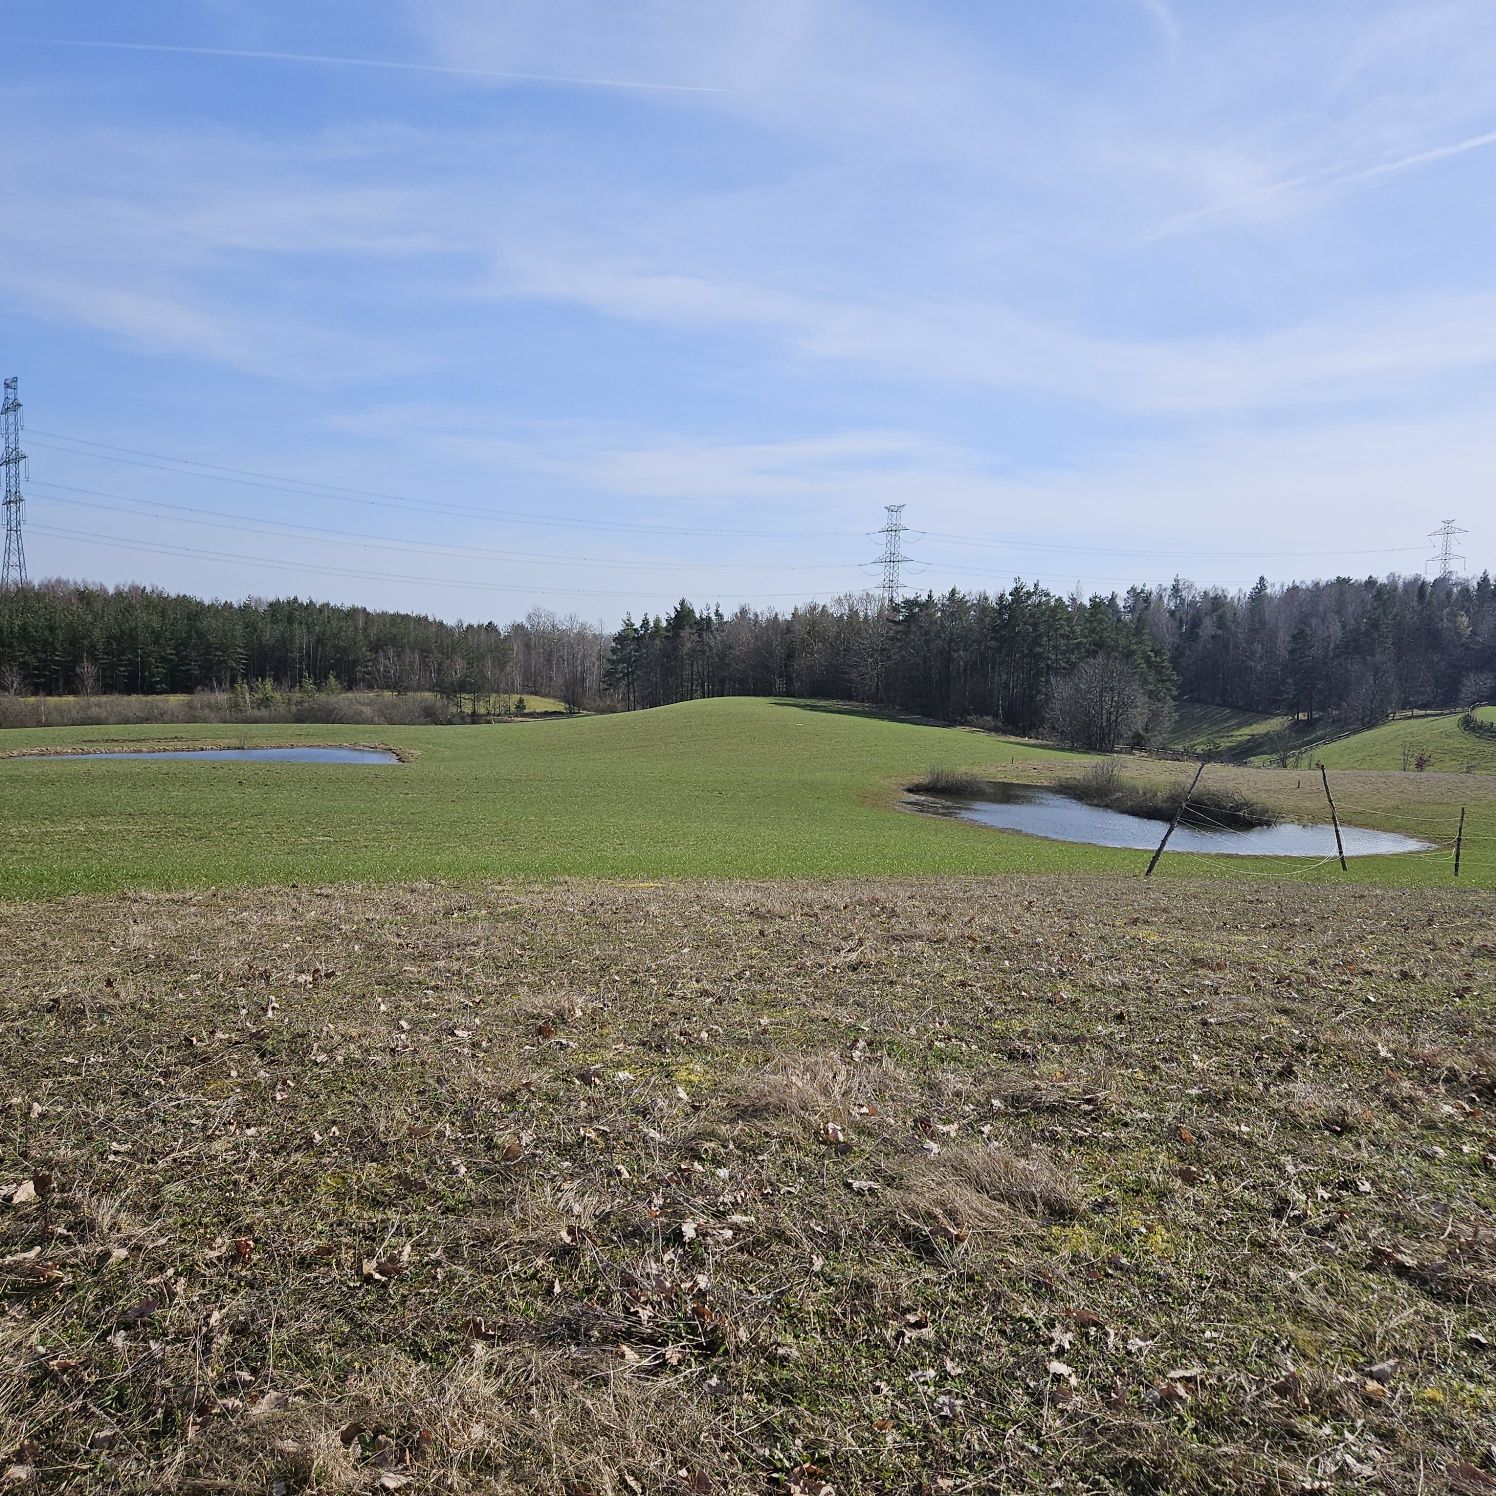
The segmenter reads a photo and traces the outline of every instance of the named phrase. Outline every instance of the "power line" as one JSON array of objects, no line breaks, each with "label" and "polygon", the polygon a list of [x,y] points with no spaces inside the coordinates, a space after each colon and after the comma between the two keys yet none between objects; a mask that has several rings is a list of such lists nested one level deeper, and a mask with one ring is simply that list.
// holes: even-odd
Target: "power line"
[{"label": "power line", "polygon": [[[366,537],[359,532],[261,519],[255,516],[132,496],[71,485],[42,482],[31,486],[44,492],[52,502],[122,514],[143,513],[148,517],[256,535],[321,538],[370,549],[448,556],[456,555],[503,561],[546,561],[569,565],[641,570],[694,571],[781,570],[810,572],[861,571],[868,563],[830,563],[803,566],[792,563],[698,563],[658,560],[630,560],[508,550],[467,545],[449,546],[430,542],[397,540],[389,537]],[[993,582],[992,568],[940,562],[934,569],[940,574],[979,578]],[[1022,579],[1042,584],[1069,580],[1069,574],[1027,572]],[[1138,585],[1137,575],[1118,576],[1092,575],[1092,582]],[[1217,585],[1248,587],[1256,578],[1217,579]],[[205,516],[198,519],[178,519],[179,515]],[[90,502],[106,499],[118,500],[115,504]]]},{"label": "power line", "polygon": [[1350,550],[1310,551],[1257,551],[1160,549],[1136,549],[1113,547],[1094,547],[1072,544],[974,536],[947,532],[913,531],[919,541],[933,540],[990,547],[1049,550],[1091,555],[1154,557],[1199,557],[1229,559],[1269,559],[1335,557],[1361,555],[1408,554],[1421,548],[1413,546]]},{"label": "power line", "polygon": [[[39,441],[36,445],[78,456],[278,492],[397,509],[416,508],[436,512],[551,527],[630,532],[742,538],[772,538],[849,537],[859,532],[848,530],[754,530],[677,526],[640,522],[628,522],[582,519],[442,500],[432,500],[284,477],[106,444],[39,431],[63,441],[107,449],[103,451],[83,451]],[[186,471],[197,467],[206,471]]]},{"label": "power line", "polygon": [[[436,554],[469,556],[508,561],[545,561],[578,566],[689,571],[860,571],[859,563],[828,563],[814,566],[792,563],[685,562],[676,560],[607,558],[510,550],[464,545],[460,546],[365,536],[356,531],[261,520],[257,517],[167,502],[49,482],[38,484],[54,502],[127,515],[138,511],[63,495],[86,494],[95,499],[113,499],[142,508],[153,517],[260,535],[282,534],[326,538],[355,544],[365,548],[407,552],[415,550]],[[177,519],[177,515],[212,516],[204,519]]]},{"label": "power line", "polygon": [[[261,520],[257,518],[64,485],[41,483],[32,486],[44,490],[52,502],[120,514],[142,512],[148,517],[267,537],[320,538],[371,549],[408,553],[412,551],[437,557],[460,556],[506,561],[552,561],[569,565],[607,567],[629,570],[706,571],[755,570],[808,572],[861,571],[867,563],[829,563],[811,566],[764,563],[695,563],[643,560],[622,560],[503,550],[472,546],[446,546],[428,542],[369,539],[355,532]],[[992,582],[991,569],[950,564],[937,568],[941,574],[977,577]],[[145,506],[142,511],[65,496],[73,493],[120,499],[126,504]],[[1021,580],[1044,582],[1068,579],[1063,575],[1033,572]],[[1097,582],[1136,583],[1136,577],[1094,577]],[[1224,580],[1220,585],[1249,586],[1253,579]],[[203,519],[177,519],[178,514],[215,516]],[[798,594],[760,594],[778,597]],[[163,509],[173,511],[169,514],[154,512]]]},{"label": "power line", "polygon": [[[759,530],[676,526],[646,522],[596,520],[422,498],[286,476],[110,444],[64,434],[36,430],[32,434],[71,444],[57,448],[44,441],[34,444],[75,455],[161,471],[199,470],[182,474],[282,492],[341,501],[378,503],[382,507],[413,508],[551,527],[613,531],[743,538],[849,538],[859,532],[848,530],[769,529]],[[1152,549],[1098,546],[910,529],[904,532],[921,540],[947,541],[961,545],[1115,556],[1265,559],[1407,554],[1419,547],[1393,547],[1352,550],[1263,551]],[[79,447],[102,449],[79,452]]]},{"label": "power line", "polygon": [[[33,433],[52,436],[69,446],[35,443],[50,450],[158,471],[286,494],[393,509],[552,527],[654,535],[722,538],[845,537],[856,532],[836,530],[746,530],[585,519],[406,496],[294,478],[52,433]],[[444,548],[429,542],[385,542],[329,527],[278,525],[250,516],[57,484],[44,484],[44,488],[212,518],[186,523],[212,523],[223,529],[240,528],[238,520],[253,525],[250,534],[282,532],[324,536],[374,549],[416,549],[432,554],[459,553],[507,561],[546,561],[572,565],[665,570],[752,570],[823,571],[856,569],[856,562],[803,566],[787,563],[695,563],[675,561],[634,561],[457,546]],[[1121,557],[1270,557],[1398,554],[1413,548],[1328,552],[1303,551],[1255,552],[1128,549],[931,532],[917,532],[932,542],[1036,552],[1050,551]],[[884,552],[872,564],[883,567],[883,599],[896,601],[904,589],[901,568],[912,560],[901,549],[909,530],[902,523],[903,504],[885,505]],[[991,579],[989,568],[955,562],[938,564],[941,572]],[[1138,578],[1091,576],[1092,583],[1137,584]],[[1247,579],[1235,582],[1216,577],[1213,585],[1251,585]],[[1032,581],[1052,581],[1055,574],[1035,574]],[[1466,533],[1453,526],[1452,534]]]},{"label": "power line", "polygon": [[3,507],[5,526],[3,566],[0,570],[0,589],[24,586],[27,580],[23,527],[24,503],[21,482],[27,458],[20,448],[19,437],[23,424],[21,403],[18,397],[18,377],[4,378],[3,401],[0,405],[0,464],[3,468]]},{"label": "power line", "polygon": [[[261,565],[286,570],[357,579],[427,585],[490,592],[514,592],[634,598],[638,594],[635,590],[558,588],[535,587],[525,584],[464,580],[452,578],[376,572],[361,569],[288,561],[278,558],[205,550],[193,547],[148,543],[45,525],[33,526],[36,533],[113,548],[164,555],[207,559],[243,565]],[[785,598],[803,598],[803,592],[753,594],[752,600],[777,600]]]}]

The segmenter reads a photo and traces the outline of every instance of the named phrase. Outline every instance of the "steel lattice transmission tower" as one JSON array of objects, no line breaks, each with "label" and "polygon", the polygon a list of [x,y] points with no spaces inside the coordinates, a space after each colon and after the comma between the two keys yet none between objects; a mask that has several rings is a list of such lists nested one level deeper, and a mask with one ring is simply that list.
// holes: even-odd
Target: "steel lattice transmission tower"
[{"label": "steel lattice transmission tower", "polygon": [[1456,574],[1457,569],[1462,572],[1468,558],[1454,550],[1457,538],[1469,532],[1456,525],[1452,519],[1446,519],[1438,529],[1429,533],[1429,539],[1437,548],[1438,553],[1430,558],[1427,564],[1437,567],[1436,575],[1442,579],[1452,579]]},{"label": "steel lattice transmission tower", "polygon": [[5,533],[3,569],[0,573],[0,588],[23,586],[27,580],[23,532],[24,502],[21,485],[26,459],[18,441],[22,424],[22,406],[18,396],[18,378],[9,377],[4,380],[4,399],[0,409],[0,447],[4,447],[0,462],[4,469],[3,498]]},{"label": "steel lattice transmission tower", "polygon": [[901,518],[904,504],[885,504],[885,524],[879,533],[884,537],[884,548],[879,560],[883,568],[882,590],[886,606],[891,610],[898,604],[902,589],[900,567],[913,559],[902,552],[902,539],[905,529]]}]

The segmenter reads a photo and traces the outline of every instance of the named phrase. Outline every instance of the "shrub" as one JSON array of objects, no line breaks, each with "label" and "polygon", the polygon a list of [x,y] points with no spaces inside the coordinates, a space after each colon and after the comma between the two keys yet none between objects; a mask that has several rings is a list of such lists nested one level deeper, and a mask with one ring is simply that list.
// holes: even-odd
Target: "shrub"
[{"label": "shrub", "polygon": [[930,770],[923,779],[910,787],[911,792],[936,795],[978,796],[986,792],[987,782],[981,778],[965,771],[937,767]]},{"label": "shrub", "polygon": [[[1187,788],[1183,782],[1168,786],[1140,784],[1122,779],[1117,760],[1103,760],[1078,775],[1057,782],[1056,789],[1084,803],[1149,819],[1162,820],[1172,819]],[[1278,818],[1269,808],[1236,791],[1206,785],[1193,791],[1181,817],[1181,823],[1207,829],[1242,829],[1275,824]]]},{"label": "shrub", "polygon": [[298,691],[283,697],[268,680],[229,692],[202,690],[187,698],[170,696],[28,697],[0,695],[0,727],[87,727],[129,724],[160,725],[195,723],[264,723],[291,722],[354,725],[445,725],[458,719],[452,705],[426,693],[395,697],[377,693]]}]

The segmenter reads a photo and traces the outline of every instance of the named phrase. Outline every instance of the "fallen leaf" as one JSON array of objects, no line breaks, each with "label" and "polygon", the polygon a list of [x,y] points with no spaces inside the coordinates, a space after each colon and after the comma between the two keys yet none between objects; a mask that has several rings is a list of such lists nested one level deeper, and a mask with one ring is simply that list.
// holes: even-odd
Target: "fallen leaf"
[{"label": "fallen leaf", "polygon": [[404,1276],[408,1272],[411,1252],[408,1242],[398,1255],[390,1255],[380,1259],[364,1258],[361,1267],[362,1277],[365,1282],[376,1283],[386,1282]]},{"label": "fallen leaf", "polygon": [[1460,1493],[1464,1496],[1487,1496],[1496,1491],[1496,1478],[1467,1462],[1461,1461],[1450,1467],[1447,1473],[1451,1490]]},{"label": "fallen leaf", "polygon": [[1303,1388],[1302,1378],[1296,1371],[1290,1370],[1272,1384],[1272,1390],[1296,1407],[1303,1409],[1307,1408],[1308,1401]]},{"label": "fallen leaf", "polygon": [[1104,1328],[1105,1322],[1101,1316],[1086,1308],[1066,1308],[1060,1312],[1073,1323],[1083,1328]]}]

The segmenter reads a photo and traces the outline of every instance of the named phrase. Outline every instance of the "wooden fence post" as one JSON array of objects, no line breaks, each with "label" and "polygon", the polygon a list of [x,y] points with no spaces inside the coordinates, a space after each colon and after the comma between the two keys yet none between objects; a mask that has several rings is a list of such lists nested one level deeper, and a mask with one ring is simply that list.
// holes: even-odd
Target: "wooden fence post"
[{"label": "wooden fence post", "polygon": [[1150,877],[1156,866],[1190,798],[1198,784],[1205,766],[1203,761],[1197,769],[1196,775],[1169,824],[1158,847],[1155,851],[1145,872],[1145,878]]},{"label": "wooden fence post", "polygon": [[1346,872],[1347,868],[1337,811],[1329,788],[1327,772],[1322,762],[1320,766],[1324,788],[1331,811],[1338,856],[1342,870]]},{"label": "wooden fence post", "polygon": [[1460,872],[1463,832],[1463,827],[1465,822],[1466,808],[1462,806],[1460,816],[1454,853],[1454,877],[1458,879]]}]

